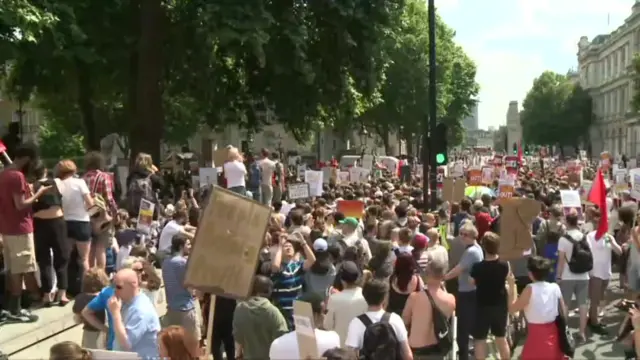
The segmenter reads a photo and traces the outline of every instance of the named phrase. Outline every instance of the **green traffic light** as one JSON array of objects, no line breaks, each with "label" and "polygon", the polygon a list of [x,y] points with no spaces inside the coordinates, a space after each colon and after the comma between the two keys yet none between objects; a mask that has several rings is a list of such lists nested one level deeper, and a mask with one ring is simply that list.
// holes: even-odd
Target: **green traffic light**
[{"label": "green traffic light", "polygon": [[441,164],[444,163],[445,159],[445,155],[441,153],[438,153],[436,156],[436,160],[437,164]]}]

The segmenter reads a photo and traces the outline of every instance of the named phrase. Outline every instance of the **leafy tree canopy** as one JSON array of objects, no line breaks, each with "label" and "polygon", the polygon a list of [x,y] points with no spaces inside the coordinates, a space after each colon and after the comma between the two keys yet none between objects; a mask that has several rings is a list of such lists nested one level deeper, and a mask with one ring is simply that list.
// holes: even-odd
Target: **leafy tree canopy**
[{"label": "leafy tree canopy", "polygon": [[97,149],[102,136],[115,132],[128,137],[132,152],[145,151],[157,156],[162,141],[180,145],[203,128],[219,130],[231,124],[255,132],[270,123],[280,123],[300,141],[307,140],[315,130],[327,127],[345,131],[366,127],[384,135],[394,129],[410,137],[422,131],[420,126],[430,106],[438,106],[439,120],[449,123],[454,145],[462,140],[461,120],[468,115],[478,91],[474,63],[454,41],[454,32],[438,18],[438,104],[428,104],[428,27],[425,1],[415,0],[356,0],[334,1],[282,0],[245,2],[238,1],[182,0],[167,2],[153,0],[96,2],[87,0],[6,0],[0,10],[0,63],[9,69],[3,79],[5,92],[16,99],[33,102],[43,110],[53,129],[64,134],[79,135],[87,149]]},{"label": "leafy tree canopy", "polygon": [[549,71],[546,71],[533,81],[533,85],[525,97],[520,118],[523,131],[523,139],[526,144],[571,146],[578,146],[581,141],[588,139],[589,129],[596,119],[592,110],[592,100],[589,93],[567,76]]}]

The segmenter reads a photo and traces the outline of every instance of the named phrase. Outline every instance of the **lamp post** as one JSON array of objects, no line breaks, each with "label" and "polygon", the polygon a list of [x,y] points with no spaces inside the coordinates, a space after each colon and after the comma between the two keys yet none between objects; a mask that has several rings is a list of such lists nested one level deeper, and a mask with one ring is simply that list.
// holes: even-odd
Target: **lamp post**
[{"label": "lamp post", "polygon": [[18,110],[15,111],[14,116],[11,122],[18,123],[18,126],[20,141],[22,143],[25,141],[24,136],[24,128],[23,121],[25,113],[26,113],[23,108],[23,104],[22,100],[18,100]]},{"label": "lamp post", "polygon": [[[425,120],[423,143],[423,187],[424,205],[429,204],[430,210],[436,210],[437,196],[437,167],[436,152],[433,146],[434,142],[430,140],[430,136],[436,133],[437,118],[436,103],[436,35],[436,17],[434,0],[428,0],[428,26],[429,48],[429,82],[428,93],[429,115]],[[427,150],[429,157],[426,156]]]}]

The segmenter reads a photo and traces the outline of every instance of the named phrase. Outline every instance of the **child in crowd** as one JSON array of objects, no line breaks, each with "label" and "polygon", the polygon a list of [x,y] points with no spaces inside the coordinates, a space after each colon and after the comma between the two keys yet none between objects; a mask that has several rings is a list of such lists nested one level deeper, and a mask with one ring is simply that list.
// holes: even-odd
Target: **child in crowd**
[{"label": "child in crowd", "polygon": [[[109,279],[105,271],[95,267],[88,270],[84,275],[82,292],[76,296],[73,307],[74,317],[77,323],[84,323],[82,342],[82,347],[89,349],[100,349],[105,347],[100,343],[99,339],[101,333],[100,329],[96,329],[84,320],[81,313],[88,303],[95,298],[100,291],[109,284]],[[98,319],[104,322],[106,314],[104,312],[96,314]]]}]

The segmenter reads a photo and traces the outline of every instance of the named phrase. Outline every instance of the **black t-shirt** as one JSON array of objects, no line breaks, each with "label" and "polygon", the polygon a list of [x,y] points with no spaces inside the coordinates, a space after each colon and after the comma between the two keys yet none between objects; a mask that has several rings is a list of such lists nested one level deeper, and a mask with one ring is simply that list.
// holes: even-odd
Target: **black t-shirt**
[{"label": "black t-shirt", "polygon": [[477,290],[476,292],[477,304],[483,306],[491,306],[502,305],[506,306],[507,298],[507,294],[505,284],[509,269],[508,263],[499,259],[497,260],[484,260],[474,265],[469,275],[475,280]]}]

